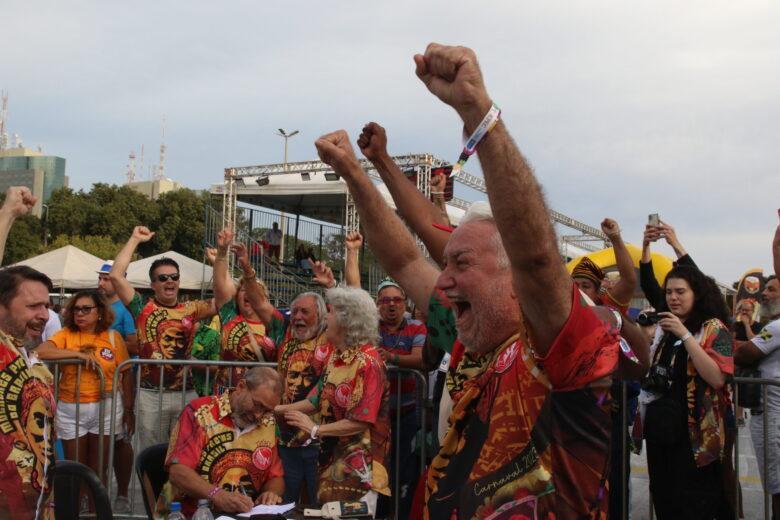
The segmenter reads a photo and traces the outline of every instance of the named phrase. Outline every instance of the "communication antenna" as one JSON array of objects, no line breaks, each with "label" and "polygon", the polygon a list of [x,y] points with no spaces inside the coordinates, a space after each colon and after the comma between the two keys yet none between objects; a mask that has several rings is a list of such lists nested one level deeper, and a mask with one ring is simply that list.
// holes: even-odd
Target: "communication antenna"
[{"label": "communication antenna", "polygon": [[136,156],[134,151],[129,152],[129,158],[127,166],[126,179],[127,177],[127,183],[131,183],[135,182],[136,178]]},{"label": "communication antenna", "polygon": [[141,173],[141,178],[143,178],[143,175],[145,171],[144,147],[142,143],[141,148],[140,157],[139,170]]},{"label": "communication antenna", "polygon": [[162,129],[162,142],[160,147],[160,151],[159,166],[158,164],[155,180],[165,180],[165,156],[167,149],[166,145],[164,144],[165,134],[165,116],[163,116]]},{"label": "communication antenna", "polygon": [[0,110],[0,151],[5,150],[7,147],[8,142],[7,123],[7,116],[8,94],[6,91],[2,91],[0,94],[2,100],[2,104]]}]

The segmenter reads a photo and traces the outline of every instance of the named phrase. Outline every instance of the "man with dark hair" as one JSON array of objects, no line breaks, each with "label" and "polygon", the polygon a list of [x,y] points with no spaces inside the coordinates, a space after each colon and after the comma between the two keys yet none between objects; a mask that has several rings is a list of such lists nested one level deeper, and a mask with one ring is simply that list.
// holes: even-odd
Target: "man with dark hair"
[{"label": "man with dark hair", "polygon": [[[150,240],[155,234],[145,227],[136,225],[129,240],[117,256],[110,272],[110,278],[118,297],[135,317],[140,357],[144,359],[189,359],[194,337],[200,320],[214,314],[213,304],[205,301],[192,301],[183,304],[178,301],[180,268],[172,258],[161,258],[152,263],[149,273],[154,297],[146,302],[134,290],[125,277],[128,265],[138,245]],[[181,410],[183,384],[183,368],[179,366],[143,364],[141,368],[141,387],[138,394],[138,413],[137,424],[140,448],[166,441],[172,426]],[[192,387],[192,379],[188,377],[185,400],[189,401],[196,398],[197,394]],[[162,409],[158,392],[162,371]]]},{"label": "man with dark hair", "polygon": [[[749,366],[757,363],[763,379],[780,379],[780,280],[776,277],[780,271],[780,225],[776,230],[772,245],[775,275],[770,276],[766,282],[761,297],[761,313],[770,322],[754,337],[750,341],[738,342],[734,362],[740,366]],[[763,403],[762,409],[753,411],[749,426],[761,477],[765,492],[772,495],[773,518],[780,518],[780,388],[771,385],[767,390],[767,402]],[[768,443],[764,446],[764,427],[768,433],[767,437]],[[766,448],[767,458],[763,457]]]},{"label": "man with dark hair", "polygon": [[172,493],[162,492],[157,513],[167,514],[166,496],[182,503],[183,511],[188,517],[194,513],[198,500],[207,498],[216,511],[227,513],[245,513],[255,504],[279,504],[284,490],[284,484],[282,464],[277,452],[276,423],[273,409],[281,402],[282,382],[277,372],[267,367],[255,367],[246,372],[236,385],[221,395],[201,397],[189,403],[182,413],[171,435],[165,462],[173,488]]},{"label": "man with dark hair", "polygon": [[[0,270],[0,510],[8,514],[9,518],[30,519],[54,519],[53,502],[54,426],[54,397],[51,391],[53,381],[51,373],[34,355],[29,355],[27,349],[38,345],[48,317],[48,307],[51,282],[47,276],[29,267],[19,266]],[[7,192],[5,201],[0,211],[0,260],[3,254],[8,233],[14,220],[28,213],[35,203],[35,199],[25,187],[10,187]]]}]

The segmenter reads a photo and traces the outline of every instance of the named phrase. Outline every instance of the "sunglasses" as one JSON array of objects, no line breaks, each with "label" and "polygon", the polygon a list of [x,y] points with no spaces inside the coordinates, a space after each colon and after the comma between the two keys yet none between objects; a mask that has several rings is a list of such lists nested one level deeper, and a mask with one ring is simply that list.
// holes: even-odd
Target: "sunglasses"
[{"label": "sunglasses", "polygon": [[74,306],[72,310],[76,314],[87,314],[91,312],[92,310],[96,308],[96,306],[90,306],[87,305],[83,306]]},{"label": "sunglasses", "polygon": [[378,298],[378,303],[382,305],[393,304],[399,304],[405,301],[405,299],[401,297],[384,297],[379,299]]},{"label": "sunglasses", "polygon": [[181,276],[177,273],[173,274],[160,274],[156,276],[157,280],[160,282],[166,282],[169,278],[173,281],[178,281],[180,277]]}]

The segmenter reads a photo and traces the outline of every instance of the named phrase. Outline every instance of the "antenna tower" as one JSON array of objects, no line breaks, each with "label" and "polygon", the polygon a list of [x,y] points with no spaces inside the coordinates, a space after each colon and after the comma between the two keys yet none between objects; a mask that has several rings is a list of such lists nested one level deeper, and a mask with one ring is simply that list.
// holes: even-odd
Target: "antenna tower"
[{"label": "antenna tower", "polygon": [[8,142],[7,123],[7,116],[8,94],[6,91],[2,91],[0,95],[2,99],[2,104],[0,110],[0,151],[5,150],[7,147]]},{"label": "antenna tower", "polygon": [[136,178],[136,156],[134,151],[129,152],[129,158],[128,162],[126,175],[127,183],[135,182]]},{"label": "antenna tower", "polygon": [[164,165],[167,148],[164,143],[165,135],[165,118],[163,115],[162,132],[162,142],[160,148],[160,153],[159,164],[157,168],[157,172],[154,180],[165,180],[165,167]]}]

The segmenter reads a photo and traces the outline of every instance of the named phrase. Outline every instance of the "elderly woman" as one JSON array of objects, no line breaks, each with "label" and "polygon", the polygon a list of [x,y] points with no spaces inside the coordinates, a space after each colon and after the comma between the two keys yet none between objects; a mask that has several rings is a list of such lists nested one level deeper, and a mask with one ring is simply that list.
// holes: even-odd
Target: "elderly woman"
[{"label": "elderly woman", "polygon": [[[328,341],[336,348],[318,384],[307,399],[292,404],[277,406],[276,413],[283,413],[287,423],[308,433],[311,440],[320,439],[321,449],[319,468],[317,498],[320,503],[338,500],[362,500],[368,503],[371,511],[375,511],[378,494],[389,495],[388,477],[384,462],[389,448],[388,385],[383,361],[373,344],[376,340],[378,317],[374,301],[365,290],[349,287],[331,289],[325,294],[330,308],[326,316]],[[317,412],[321,415],[321,423],[317,424],[309,416]]]}]

